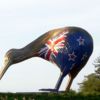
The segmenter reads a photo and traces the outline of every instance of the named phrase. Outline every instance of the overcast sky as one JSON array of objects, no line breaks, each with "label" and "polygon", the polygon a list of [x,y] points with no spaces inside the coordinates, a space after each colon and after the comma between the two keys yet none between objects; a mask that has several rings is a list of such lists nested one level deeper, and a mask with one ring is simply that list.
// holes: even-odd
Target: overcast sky
[{"label": "overcast sky", "polygon": [[[81,83],[84,78],[84,76],[89,74],[93,72],[94,71],[94,67],[92,64],[95,58],[99,56],[100,54],[100,34],[100,0],[0,0],[0,66],[1,64],[0,69],[1,68],[4,55],[9,49],[14,48],[21,48],[37,38],[38,37],[47,31],[51,29],[68,26],[78,26],[83,28],[87,30],[92,36],[94,40],[94,51],[90,59],[87,64],[78,75],[76,79],[75,79],[71,88],[77,91],[79,87],[78,87],[77,83]],[[14,65],[13,65],[9,68],[0,82],[0,92],[20,92],[31,91],[29,92],[37,91],[41,88],[54,88],[60,73],[59,69],[54,65],[46,61],[39,58],[32,58],[30,59],[25,61],[21,63]],[[60,89],[63,90],[65,89],[67,82],[67,77],[66,77],[63,82]]]}]

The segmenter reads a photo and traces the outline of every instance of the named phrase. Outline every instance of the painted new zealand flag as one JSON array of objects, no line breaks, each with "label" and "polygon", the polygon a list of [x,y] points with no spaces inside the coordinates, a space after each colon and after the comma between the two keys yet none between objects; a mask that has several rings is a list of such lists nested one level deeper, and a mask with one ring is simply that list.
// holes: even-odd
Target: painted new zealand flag
[{"label": "painted new zealand flag", "polygon": [[89,45],[92,40],[91,40],[90,36],[87,35],[89,34],[85,34],[85,33],[81,31],[77,31],[73,32],[72,33],[67,30],[67,31],[62,32],[59,34],[51,38],[46,42],[44,46],[39,52],[39,56],[58,65],[58,66],[62,72],[66,75],[72,68],[76,66],[76,67],[80,67],[82,64],[86,63],[92,52],[92,45]]}]

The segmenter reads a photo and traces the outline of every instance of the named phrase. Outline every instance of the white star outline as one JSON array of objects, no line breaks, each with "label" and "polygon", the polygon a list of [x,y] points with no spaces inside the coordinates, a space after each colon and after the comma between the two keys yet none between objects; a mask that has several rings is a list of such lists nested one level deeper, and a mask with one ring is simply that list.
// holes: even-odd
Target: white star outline
[{"label": "white star outline", "polygon": [[81,61],[85,60],[88,56],[87,53],[88,52],[84,53],[81,59]]},{"label": "white star outline", "polygon": [[72,53],[68,54],[69,58],[68,60],[71,61],[75,61],[75,60],[77,56],[76,57],[74,50]]},{"label": "white star outline", "polygon": [[85,38],[84,40],[81,36],[76,40],[79,42],[79,46],[84,45]]}]

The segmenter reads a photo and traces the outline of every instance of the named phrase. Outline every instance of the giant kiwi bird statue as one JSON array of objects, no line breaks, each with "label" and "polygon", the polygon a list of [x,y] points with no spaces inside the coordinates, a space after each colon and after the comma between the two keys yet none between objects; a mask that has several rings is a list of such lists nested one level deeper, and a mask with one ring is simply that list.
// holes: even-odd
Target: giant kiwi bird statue
[{"label": "giant kiwi bird statue", "polygon": [[22,48],[18,49],[12,49],[7,52],[4,57],[4,62],[3,66],[0,70],[0,79],[1,79],[9,67],[10,66],[13,64],[21,62],[28,59],[32,57],[39,57],[51,62],[57,65],[60,70],[60,75],[56,85],[54,89],[39,89],[42,91],[58,92],[61,84],[65,76],[68,75],[69,77],[68,83],[66,87],[66,91],[69,91],[70,88],[74,78],[75,78],[82,68],[84,67],[92,53],[93,49],[93,40],[89,33],[83,29],[78,27],[64,27],[62,28],[54,29],[47,32],[29,44]]}]

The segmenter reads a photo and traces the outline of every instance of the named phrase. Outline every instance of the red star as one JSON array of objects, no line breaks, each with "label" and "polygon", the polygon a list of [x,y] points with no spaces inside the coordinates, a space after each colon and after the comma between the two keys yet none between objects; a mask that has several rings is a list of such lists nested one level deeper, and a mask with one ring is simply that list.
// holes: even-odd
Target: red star
[{"label": "red star", "polygon": [[76,40],[79,42],[79,45],[84,45],[84,41],[85,41],[80,35],[79,39]]},{"label": "red star", "polygon": [[77,57],[73,51],[71,54],[68,54],[69,58],[69,61],[75,61],[76,56]]},{"label": "red star", "polygon": [[83,53],[83,58],[82,56],[81,61],[86,59],[88,57],[86,52],[84,55]]}]

